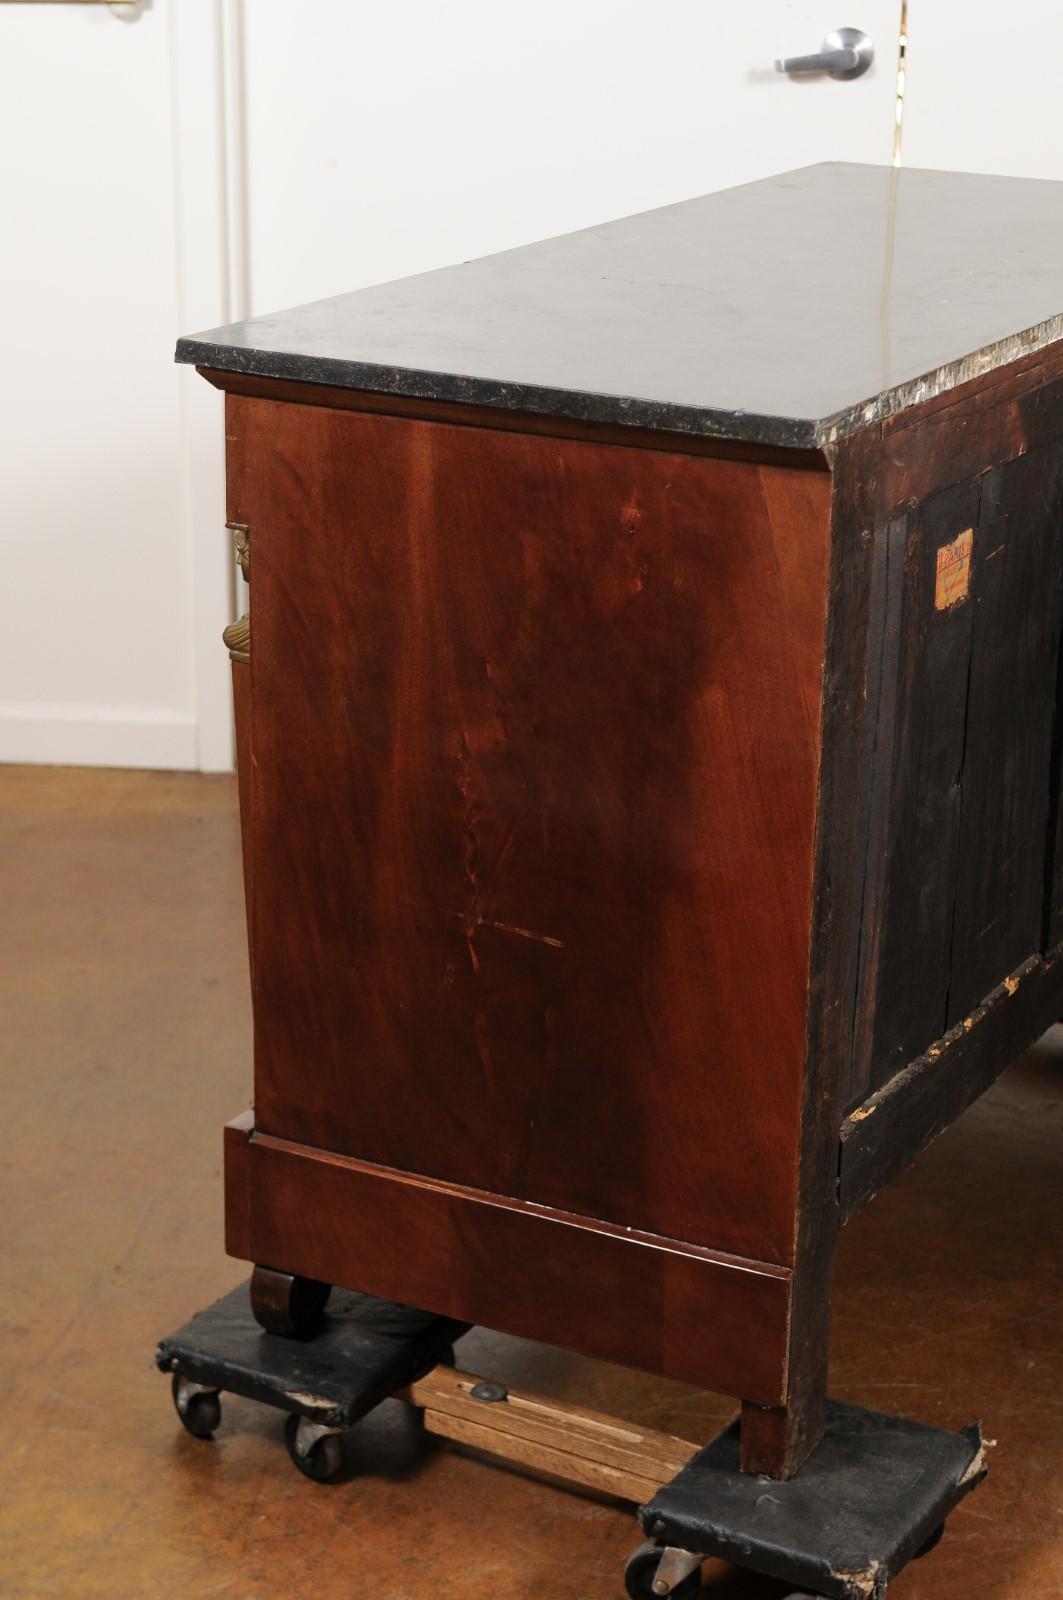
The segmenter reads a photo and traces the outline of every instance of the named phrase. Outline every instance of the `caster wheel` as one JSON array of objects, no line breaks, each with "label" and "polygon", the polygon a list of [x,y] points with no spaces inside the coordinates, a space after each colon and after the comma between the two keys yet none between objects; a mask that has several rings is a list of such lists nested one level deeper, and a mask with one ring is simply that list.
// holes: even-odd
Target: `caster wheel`
[{"label": "caster wheel", "polygon": [[915,1555],[915,1559],[920,1559],[930,1553],[940,1543],[945,1531],[945,1524],[943,1521],[931,1534]]},{"label": "caster wheel", "polygon": [[285,1428],[285,1442],[290,1459],[301,1473],[316,1482],[326,1482],[337,1474],[342,1464],[341,1436],[334,1433],[324,1434],[311,1442],[305,1452],[301,1451],[299,1438],[301,1418],[294,1413],[287,1417]]},{"label": "caster wheel", "polygon": [[197,1389],[178,1373],[173,1374],[171,1389],[174,1407],[183,1426],[194,1438],[205,1439],[211,1437],[219,1425],[221,1418],[220,1398],[217,1392]]},{"label": "caster wheel", "polygon": [[[663,1552],[661,1548],[651,1543],[646,1543],[639,1547],[628,1560],[625,1570],[624,1580],[627,1593],[631,1600],[661,1600],[660,1592],[654,1585]],[[691,1600],[701,1590],[701,1574],[699,1569],[681,1580],[675,1587],[667,1592],[671,1600]]]},{"label": "caster wheel", "polygon": [[325,1309],[331,1290],[331,1285],[256,1265],[250,1283],[250,1304],[255,1319],[265,1331],[288,1337],[304,1337],[313,1333]]}]

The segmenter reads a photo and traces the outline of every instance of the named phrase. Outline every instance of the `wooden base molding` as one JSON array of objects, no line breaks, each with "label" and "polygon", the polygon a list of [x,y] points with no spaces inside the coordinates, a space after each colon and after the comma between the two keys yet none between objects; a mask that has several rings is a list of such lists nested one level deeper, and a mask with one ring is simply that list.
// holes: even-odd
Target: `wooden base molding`
[{"label": "wooden base molding", "polygon": [[231,1254],[301,1276],[329,1281],[465,1321],[555,1344],[766,1405],[785,1403],[791,1272],[784,1267],[732,1257],[545,1208],[374,1166],[256,1132],[247,1113],[226,1129],[227,1248]]}]

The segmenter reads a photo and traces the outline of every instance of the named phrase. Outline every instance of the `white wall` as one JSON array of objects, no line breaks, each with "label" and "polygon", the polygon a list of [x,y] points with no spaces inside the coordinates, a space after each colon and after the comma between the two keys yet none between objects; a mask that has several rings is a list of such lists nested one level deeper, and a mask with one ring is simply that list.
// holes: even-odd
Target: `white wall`
[{"label": "white wall", "polygon": [[873,71],[856,82],[784,79],[772,69],[775,56],[812,51],[839,21],[837,0],[762,0],[740,6],[719,0],[541,0],[524,8],[490,0],[316,0],[309,7],[284,0],[252,0],[246,5],[249,291],[256,313],[429,269],[827,158],[887,162],[891,159],[900,0],[849,0],[845,22],[864,27],[880,45]]},{"label": "white wall", "polygon": [[170,366],[174,337],[236,317],[450,262],[826,156],[888,159],[896,0],[863,0],[862,23],[884,40],[880,69],[856,85],[793,85],[770,71],[776,53],[814,47],[835,19],[822,0],[782,0],[743,9],[694,0],[539,0],[530,11],[487,0],[314,0],[138,0],[136,6],[0,4],[0,199],[5,230],[0,277],[6,334],[0,416],[0,760],[225,768],[232,759],[227,664],[218,636],[234,605],[224,523],[220,401],[198,378]]},{"label": "white wall", "polygon": [[[224,524],[219,397],[192,373],[170,366],[176,334],[402,275],[821,159],[890,160],[900,0],[855,0],[843,16],[834,0],[653,0],[540,0],[525,9],[490,0],[138,0],[137,6],[0,4],[0,306],[4,320],[0,477],[0,759],[225,768],[232,754],[226,659],[218,636],[234,605]],[[913,0],[904,152],[907,163],[1063,175],[1055,118],[1063,9],[1045,0],[1013,0],[1008,37],[1036,43],[1034,55],[998,36],[999,12],[988,0]],[[771,70],[775,55],[812,49],[840,21],[865,27],[879,46],[875,69],[856,83],[786,81]]]},{"label": "white wall", "polygon": [[903,156],[908,165],[1037,178],[1063,179],[1063,112],[1061,108],[1061,75],[1063,71],[1063,7],[1058,0],[1014,0],[1004,8],[984,0],[914,0],[911,6],[913,35],[907,79]]},{"label": "white wall", "polygon": [[[227,767],[231,752],[223,654],[197,662],[196,639],[206,610],[220,629],[229,615],[219,476],[206,457],[199,492],[210,505],[191,504],[185,454],[201,406],[221,439],[217,398],[185,399],[186,381],[171,365],[174,337],[193,311],[207,320],[225,313],[218,213],[205,204],[219,143],[210,135],[206,178],[195,206],[182,198],[181,179],[193,184],[202,150],[192,140],[184,172],[177,161],[175,71],[185,45],[171,34],[171,10],[163,3],[112,12],[107,6],[0,5],[0,305],[3,322],[3,381],[0,410],[0,760],[175,767]],[[186,91],[211,120],[212,6],[184,0],[209,26]],[[217,555],[212,578],[196,571],[194,517],[207,514]],[[182,240],[182,223],[195,221],[196,242]]]}]

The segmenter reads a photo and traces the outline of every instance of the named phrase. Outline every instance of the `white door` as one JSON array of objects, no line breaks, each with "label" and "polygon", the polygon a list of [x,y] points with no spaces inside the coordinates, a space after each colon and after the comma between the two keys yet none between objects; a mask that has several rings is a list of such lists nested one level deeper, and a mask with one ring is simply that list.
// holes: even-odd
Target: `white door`
[{"label": "white door", "polygon": [[903,165],[1062,180],[1063,174],[1063,9],[1060,0],[1015,0],[1005,8],[982,0],[910,0],[910,41],[905,77],[902,151]]},{"label": "white door", "polygon": [[[236,601],[223,526],[222,427],[218,396],[193,373],[170,367],[177,334],[481,254],[825,158],[889,162],[893,138],[900,0],[539,0],[527,8],[486,0],[138,0],[133,6],[0,4],[0,200],[7,223],[0,272],[6,325],[0,423],[0,759],[121,765],[226,767],[231,755],[227,660],[218,636]],[[774,58],[814,51],[839,26],[863,28],[876,46],[872,69],[853,81],[776,74]]]},{"label": "white door", "polygon": [[0,315],[4,332],[0,410],[0,761],[147,767],[228,767],[232,748],[225,659],[213,647],[231,609],[218,450],[222,414],[199,380],[171,366],[175,334],[183,324],[225,317],[233,305],[227,289],[218,23],[214,0],[139,0],[134,4],[0,4]]},{"label": "white door", "polygon": [[[249,300],[255,313],[450,263],[825,159],[888,163],[893,155],[900,0],[653,0],[542,0],[521,8],[487,0],[393,0],[377,5],[330,0],[294,7],[289,0],[254,0],[245,13]],[[842,82],[820,74],[782,76],[773,61],[818,50],[827,34],[843,25],[862,29],[874,41],[874,61],[866,75]]]}]

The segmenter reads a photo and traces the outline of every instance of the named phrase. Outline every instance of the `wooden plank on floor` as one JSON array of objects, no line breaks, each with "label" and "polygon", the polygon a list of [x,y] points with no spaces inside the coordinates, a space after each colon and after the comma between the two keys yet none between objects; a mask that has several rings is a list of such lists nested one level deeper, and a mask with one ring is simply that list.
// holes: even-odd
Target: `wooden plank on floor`
[{"label": "wooden plank on floor", "polygon": [[397,1397],[425,1409],[425,1425],[433,1432],[595,1488],[639,1500],[673,1478],[700,1447],[693,1442],[657,1432],[579,1406],[512,1389],[505,1390],[505,1398],[493,1401],[474,1398],[473,1391],[486,1382],[478,1376],[440,1365],[424,1377],[400,1391]]}]

